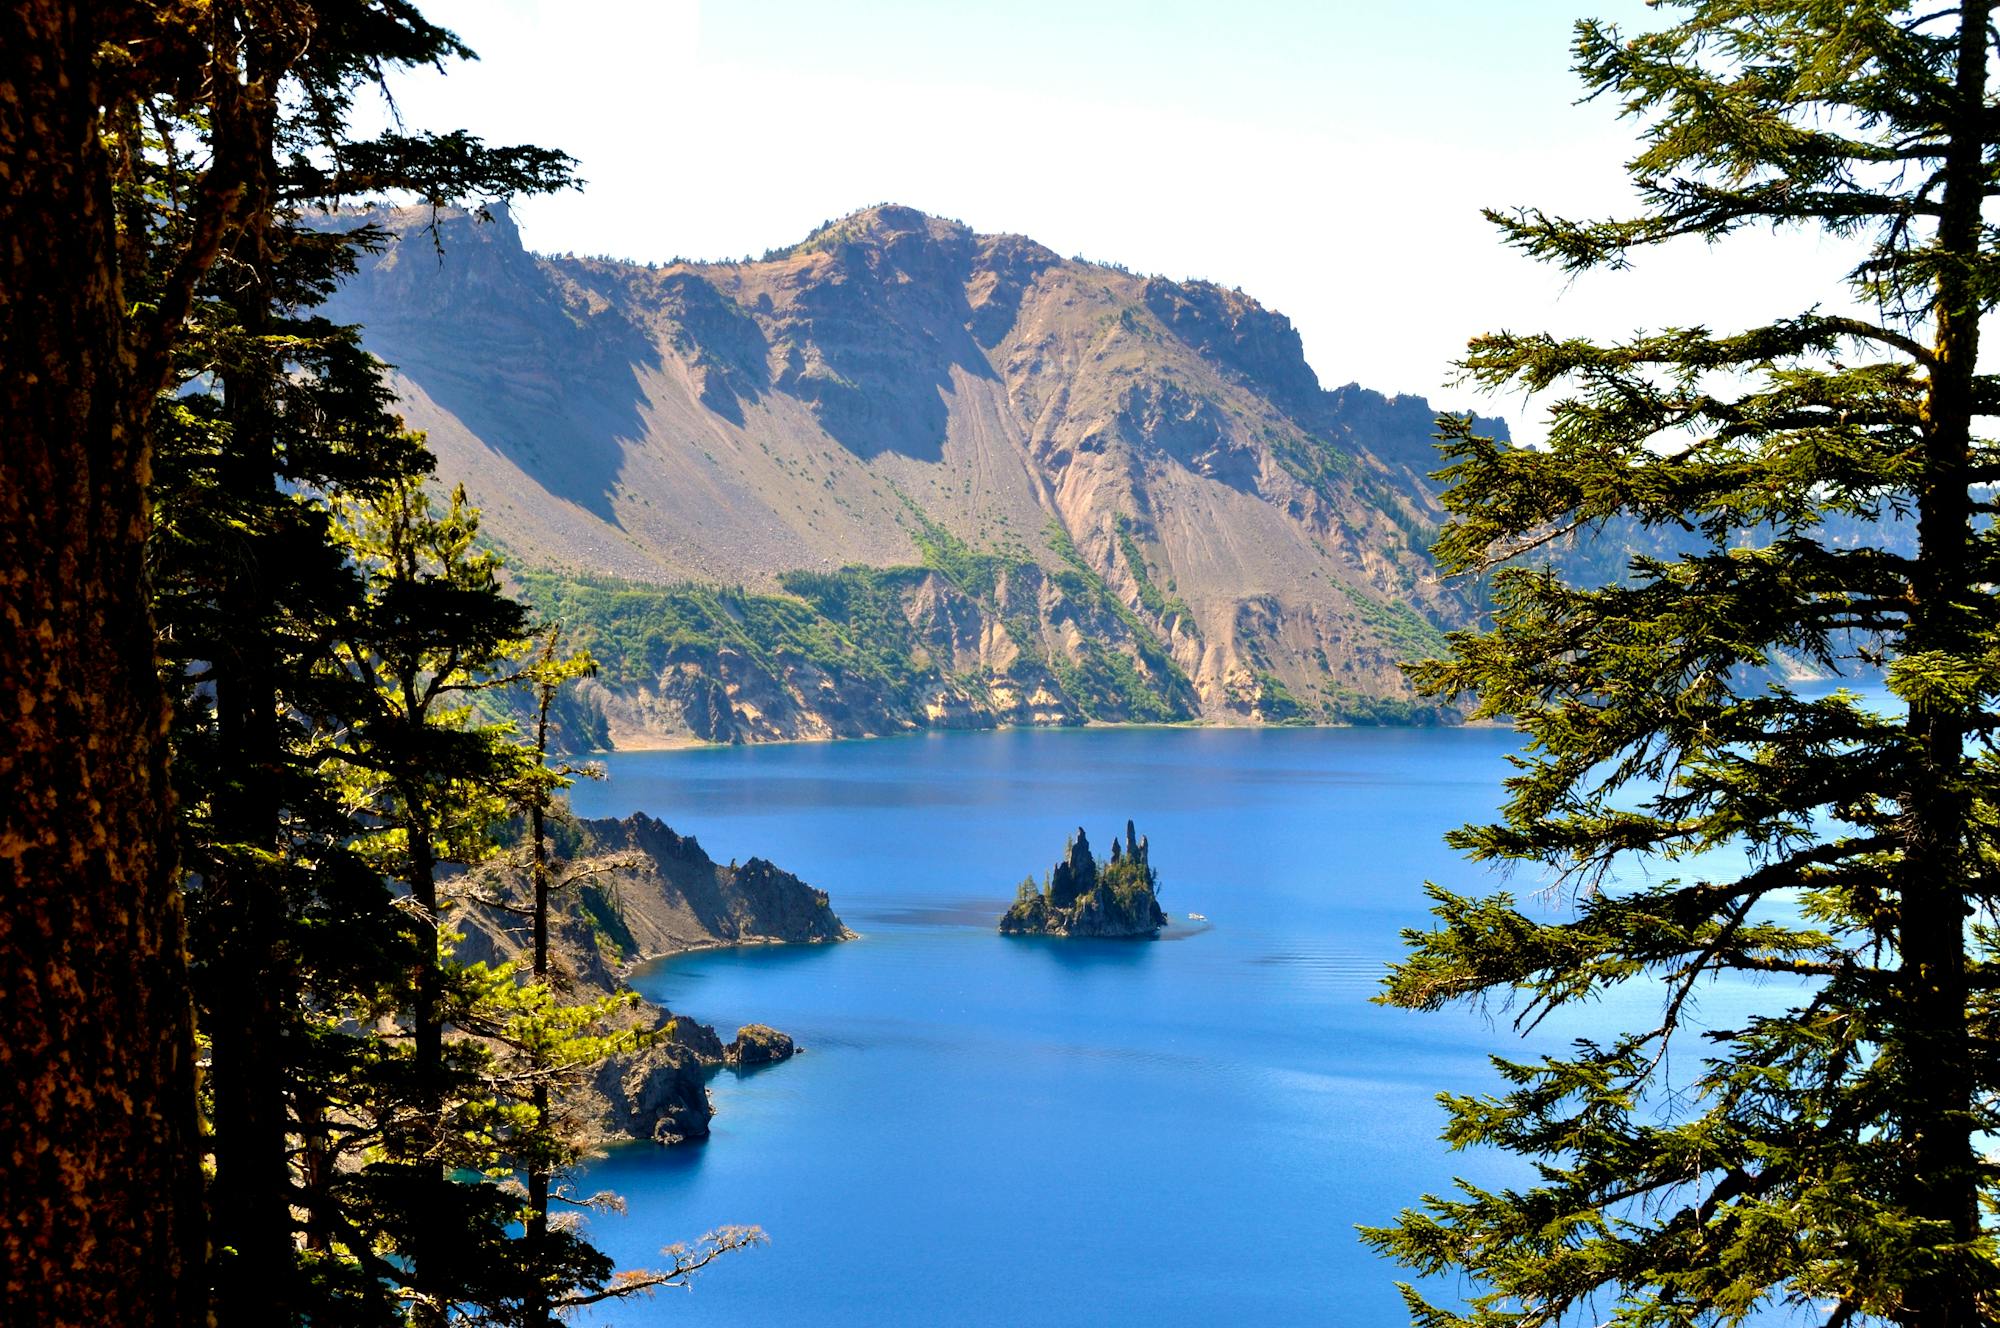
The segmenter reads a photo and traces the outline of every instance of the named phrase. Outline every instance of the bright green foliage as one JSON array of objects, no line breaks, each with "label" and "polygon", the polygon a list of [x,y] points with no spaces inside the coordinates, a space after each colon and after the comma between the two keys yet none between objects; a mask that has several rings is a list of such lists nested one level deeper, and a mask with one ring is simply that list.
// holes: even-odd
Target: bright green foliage
[{"label": "bright green foliage", "polygon": [[[347,1078],[328,1115],[367,1126],[355,1169],[333,1184],[378,1278],[425,1323],[466,1317],[544,1326],[561,1310],[682,1280],[693,1265],[681,1258],[666,1272],[621,1274],[568,1223],[550,1220],[552,1188],[582,1156],[578,1130],[560,1111],[559,1091],[614,1054],[636,1050],[647,1038],[619,1021],[629,997],[565,1003],[552,992],[547,943],[550,878],[542,817],[575,770],[546,766],[548,714],[562,687],[595,667],[588,654],[561,655],[555,628],[535,650],[523,605],[503,593],[498,559],[479,544],[477,515],[458,489],[440,509],[421,480],[413,477],[360,497],[336,497],[337,532],[361,581],[364,611],[334,649],[334,667],[353,684],[347,723],[332,753],[348,803],[354,851],[397,889],[421,956],[412,980],[383,987],[369,1007],[346,1010],[351,1020],[394,1021],[400,1036],[375,1043],[375,1074]],[[464,892],[484,887],[489,878],[467,872],[498,854],[504,821],[525,809],[532,823],[529,902],[480,901],[531,914],[535,937],[528,965],[461,964],[448,918]],[[536,734],[523,744],[511,721],[486,721],[478,698],[524,685],[535,693]],[[689,1256],[699,1262],[755,1239],[754,1233],[724,1233]]]},{"label": "bright green foliage", "polygon": [[1099,886],[1109,890],[1119,912],[1128,916],[1140,914],[1157,893],[1158,875],[1145,861],[1134,858],[1120,858],[1101,865],[1098,877]]},{"label": "bright green foliage", "polygon": [[[599,1206],[560,1187],[561,1178],[583,1159],[583,1132],[558,1107],[560,1090],[577,1084],[609,1057],[639,1049],[656,1036],[622,1024],[619,1017],[638,999],[627,992],[579,1002],[556,996],[546,971],[537,974],[518,964],[456,968],[453,977],[460,994],[455,1026],[479,1038],[480,1062],[475,1117],[491,1123],[466,1139],[483,1158],[482,1172],[507,1200],[505,1218],[523,1223],[523,1235],[497,1247],[507,1267],[501,1310],[516,1309],[515,1321],[538,1328],[554,1322],[553,1313],[576,1297],[604,1291],[614,1281],[611,1262],[581,1239],[574,1224],[550,1217],[551,1196],[580,1208]],[[517,1199],[511,1185],[525,1175],[527,1192]],[[474,1301],[490,1305],[495,1298],[482,1286]]]},{"label": "bright green foliage", "polygon": [[911,538],[921,553],[924,566],[941,574],[968,597],[982,601],[990,600],[997,590],[1000,580],[1011,567],[1024,565],[1025,560],[976,550],[945,527],[933,521],[913,502],[905,497],[905,505],[919,527]]},{"label": "bright green foliage", "polygon": [[1407,603],[1376,600],[1344,582],[1341,587],[1364,621],[1383,635],[1399,658],[1429,658],[1443,653],[1447,645],[1444,634]]},{"label": "bright green foliage", "polygon": [[1190,719],[1196,710],[1193,686],[1154,627],[1140,618],[1110,588],[1082,556],[1065,527],[1052,517],[1044,529],[1045,540],[1063,566],[1047,572],[1023,553],[979,552],[933,520],[906,496],[905,505],[919,527],[913,537],[928,568],[944,576],[960,591],[996,615],[1000,610],[999,592],[1002,581],[1047,577],[1072,604],[1092,614],[1117,618],[1131,640],[1137,660],[1089,635],[1081,642],[1079,659],[1044,651],[1032,624],[1007,619],[1008,630],[1025,658],[1047,666],[1067,699],[1087,718],[1127,718],[1149,723]]},{"label": "bright green foliage", "polygon": [[[1768,224],[1834,233],[1866,247],[1847,284],[1875,319],[1808,312],[1736,334],[1674,328],[1612,344],[1503,333],[1474,341],[1466,370],[1480,384],[1558,390],[1547,449],[1508,448],[1446,421],[1450,525],[1437,551],[1448,572],[1494,574],[1492,630],[1452,636],[1450,656],[1412,669],[1422,692],[1513,720],[1528,737],[1498,821],[1450,837],[1476,860],[1540,868],[1567,913],[1433,890],[1437,919],[1391,976],[1383,1000],[1421,1010],[1460,1000],[1505,1003],[1526,1027],[1639,983],[1659,997],[1647,1025],[1524,1063],[1501,1061],[1497,1092],[1444,1098],[1451,1145],[1507,1148],[1535,1163],[1521,1187],[1437,1196],[1366,1239],[1423,1275],[1471,1275],[1464,1309],[1407,1296],[1421,1325],[1728,1324],[1773,1305],[1827,1324],[1971,1325],[2000,1319],[2000,1258],[1988,1223],[2000,1180],[1987,1156],[2000,1084],[1995,915],[2000,617],[1990,483],[2000,478],[2000,448],[1975,434],[1976,418],[2000,408],[2000,382],[1977,373],[1979,323],[2000,285],[2000,246],[1981,209],[1999,186],[1990,5],[1911,7],[1872,0],[1684,0],[1655,33],[1580,24],[1576,49],[1584,82],[1644,121],[1637,218],[1577,224],[1532,211],[1493,217],[1518,248],[1571,269],[1620,266],[1635,247]],[[1667,536],[1613,585],[1569,585],[1531,555],[1555,539],[1608,527]],[[1908,714],[1763,683],[1786,658],[1850,676],[1883,661]],[[1694,1004],[1717,977],[1756,985],[1757,1014],[1703,1028]],[[1880,526],[1857,546],[1854,523],[1916,518],[1914,554]]]},{"label": "bright green foliage", "polygon": [[1066,529],[1052,518],[1046,531],[1050,547],[1066,565],[1051,575],[1054,581],[1074,602],[1093,606],[1118,618],[1128,631],[1147,670],[1143,676],[1132,658],[1103,648],[1095,639],[1084,641],[1081,661],[1051,661],[1067,692],[1089,717],[1097,717],[1122,704],[1135,720],[1161,722],[1185,718],[1192,712],[1193,685],[1156,632],[1117,597],[1083,558]]},{"label": "bright green foliage", "polygon": [[1256,702],[1259,712],[1273,722],[1303,721],[1299,703],[1280,677],[1267,671],[1260,671],[1257,675],[1258,688]]},{"label": "bright green foliage", "polygon": [[575,580],[533,570],[515,573],[525,595],[541,612],[573,624],[576,635],[602,661],[606,678],[621,685],[655,681],[675,652],[734,649],[774,670],[782,656],[880,681],[886,688],[914,687],[924,668],[913,658],[914,638],[895,598],[895,586],[922,574],[914,569],[875,570],[854,568],[832,573],[796,573],[783,578],[790,595],[759,594],[736,588],[693,584],[653,587],[601,578]]},{"label": "bright green foliage", "polygon": [[[548,765],[552,710],[566,684],[596,671],[588,652],[563,655],[560,624],[550,627],[526,675],[534,696],[531,763],[514,796],[527,812],[531,938],[525,985],[509,988],[493,1005],[505,1013],[504,1022],[489,1035],[503,1047],[513,1082],[498,1090],[519,1104],[507,1142],[510,1162],[527,1176],[521,1261],[532,1287],[520,1319],[531,1328],[546,1328],[576,1277],[574,1236],[551,1221],[551,1203],[559,1177],[581,1159],[579,1132],[567,1127],[555,1105],[555,1088],[574,1085],[611,1055],[637,1048],[643,1040],[635,1030],[619,1030],[611,1023],[620,1007],[635,1003],[615,996],[579,1005],[558,1003],[552,992],[550,928],[552,892],[559,885],[550,857],[549,816],[557,791],[571,783],[574,767]],[[609,1267],[599,1262],[584,1279],[600,1286]]]},{"label": "bright green foliage", "polygon": [[514,1214],[511,1203],[466,1204],[455,1176],[499,1169],[513,1122],[489,1086],[494,1057],[485,1042],[457,1031],[505,1024],[508,1014],[490,1007],[511,986],[454,961],[443,881],[490,854],[495,826],[513,809],[507,793],[531,780],[530,758],[503,725],[476,722],[472,697],[516,682],[510,664],[528,650],[525,611],[501,592],[496,558],[476,548],[477,521],[460,490],[440,513],[419,479],[365,497],[337,499],[338,534],[363,583],[366,613],[336,650],[337,667],[358,684],[337,754],[356,824],[355,849],[404,897],[422,959],[388,1012],[405,1034],[384,1051],[384,1072],[340,1113],[371,1121],[374,1138],[354,1185],[407,1213],[383,1234],[407,1271],[398,1284],[423,1321],[442,1322],[456,1306],[481,1303],[498,1286],[507,1301],[528,1293],[502,1229]]},{"label": "bright green foliage", "polygon": [[[577,579],[536,571],[514,572],[525,596],[543,613],[572,624],[577,637],[604,663],[606,679],[621,685],[653,684],[670,661],[731,648],[780,678],[787,660],[802,661],[843,677],[862,680],[914,708],[936,693],[951,662],[933,659],[904,609],[903,597],[934,573],[1004,622],[1020,652],[1017,681],[1028,681],[1046,667],[1067,700],[1085,717],[1165,722],[1192,718],[1197,709],[1193,688],[1155,629],[1126,606],[1085,562],[1059,526],[1051,525],[1050,544],[1065,564],[1051,572],[1023,555],[976,551],[911,507],[924,566],[787,572],[779,577],[785,595],[690,583],[655,588],[603,578]],[[1084,640],[1078,659],[1049,656],[1043,649],[1030,616],[1002,617],[998,589],[1008,577],[1033,588],[1045,577],[1081,612],[1115,618],[1126,630],[1138,659],[1093,637]],[[1162,600],[1165,609],[1185,615],[1184,606]]]},{"label": "bright green foliage", "polygon": [[[663,1273],[617,1281],[605,1259],[565,1229],[523,1258],[519,1186],[498,1182],[574,1146],[553,1115],[524,1104],[523,1081],[556,1078],[608,1050],[603,1008],[564,1009],[540,985],[452,962],[439,873],[490,852],[489,824],[526,788],[550,791],[561,782],[512,731],[479,718],[519,672],[525,610],[503,597],[461,496],[439,514],[424,493],[432,458],[394,415],[382,365],[362,350],[357,329],[329,324],[317,307],[383,233],[324,210],[351,201],[469,202],[574,184],[565,155],[536,147],[490,147],[461,132],[351,136],[352,98],[392,70],[471,54],[404,0],[201,5],[197,21],[150,6],[141,37],[104,42],[120,90],[101,127],[113,170],[125,297],[171,353],[174,374],[154,413],[149,576],[168,693],[196,1022],[206,1055],[202,1104],[208,1187],[207,1299],[220,1328],[277,1323],[546,1322],[546,1312],[680,1276],[737,1239],[702,1245]],[[543,659],[522,676],[559,682],[570,665]]]},{"label": "bright green foliage", "polygon": [[460,487],[440,512],[422,479],[410,478],[369,496],[336,498],[337,534],[362,582],[367,615],[337,646],[337,661],[363,688],[342,749],[353,803],[370,809],[372,829],[356,841],[393,880],[434,876],[439,863],[477,863],[491,848],[493,827],[512,810],[505,791],[527,777],[528,754],[518,747],[508,726],[475,722],[472,700],[480,692],[519,685],[524,679],[512,666],[531,649],[525,607],[504,595],[497,556],[477,546],[478,521]]}]

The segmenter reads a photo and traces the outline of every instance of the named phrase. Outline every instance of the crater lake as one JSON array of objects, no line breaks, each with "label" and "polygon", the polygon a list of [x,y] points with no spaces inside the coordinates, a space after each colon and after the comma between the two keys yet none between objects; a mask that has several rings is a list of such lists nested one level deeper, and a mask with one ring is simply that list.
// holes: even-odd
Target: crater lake
[{"label": "crater lake", "polygon": [[[645,995],[722,1032],[755,1020],[791,1033],[806,1051],[783,1065],[713,1078],[714,1134],[705,1144],[625,1147],[591,1163],[576,1188],[620,1192],[627,1212],[591,1216],[589,1231],[625,1268],[656,1263],[659,1247],[730,1223],[762,1226],[770,1243],[720,1259],[685,1289],[619,1305],[601,1320],[623,1324],[1023,1324],[1408,1323],[1394,1283],[1404,1273],[1364,1249],[1354,1233],[1462,1176],[1488,1184],[1521,1177],[1519,1161],[1444,1148],[1436,1093],[1493,1087],[1489,1053],[1524,1054],[1503,1012],[1404,1013],[1370,1003],[1403,929],[1426,925],[1426,878],[1469,892],[1501,885],[1441,843],[1446,829],[1493,813],[1518,736],[1500,728],[1196,729],[1021,730],[839,743],[611,754],[606,778],[571,790],[579,815],[655,814],[723,860],[763,856],[825,890],[859,940],[832,945],[709,950],[656,962],[633,979]],[[1102,857],[1129,817],[1148,838],[1171,927],[1155,942],[1001,937],[995,925],[1025,875],[1043,876],[1081,825]]]}]

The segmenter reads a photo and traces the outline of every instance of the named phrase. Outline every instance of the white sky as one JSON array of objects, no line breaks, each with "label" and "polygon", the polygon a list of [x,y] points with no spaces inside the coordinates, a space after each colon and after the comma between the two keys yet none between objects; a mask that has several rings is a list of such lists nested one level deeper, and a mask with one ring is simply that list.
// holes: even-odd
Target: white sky
[{"label": "white sky", "polygon": [[1645,23],[1639,0],[1022,0],[1001,4],[956,0],[428,0],[423,9],[481,53],[479,63],[398,77],[392,85],[406,125],[563,148],[581,159],[585,192],[519,203],[517,214],[530,247],[652,260],[738,256],[798,241],[822,220],[887,200],[958,218],[982,232],[1021,231],[1059,251],[1238,287],[1292,318],[1324,385],[1354,382],[1508,416],[1522,438],[1541,433],[1519,398],[1483,399],[1447,384],[1468,336],[1500,328],[1608,335],[1699,321],[1717,329],[1838,299],[1839,253],[1806,234],[1758,235],[1651,256],[1634,272],[1569,279],[1503,249],[1477,209],[1526,203],[1583,216],[1618,206],[1637,128],[1604,103],[1579,106],[1568,50],[1570,25],[1580,13]]}]

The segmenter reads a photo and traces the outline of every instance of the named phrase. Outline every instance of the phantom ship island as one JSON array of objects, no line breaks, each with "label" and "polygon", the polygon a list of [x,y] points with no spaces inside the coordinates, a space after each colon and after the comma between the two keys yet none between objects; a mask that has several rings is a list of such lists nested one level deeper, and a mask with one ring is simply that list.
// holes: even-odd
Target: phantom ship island
[{"label": "phantom ship island", "polygon": [[998,924],[1003,934],[1109,938],[1153,938],[1167,920],[1157,901],[1157,875],[1149,865],[1147,840],[1137,837],[1132,821],[1127,822],[1123,846],[1114,833],[1109,861],[1100,868],[1093,856],[1084,830],[1079,828],[1068,844],[1064,859],[1056,864],[1042,887],[1030,877],[1022,883],[1016,900]]}]

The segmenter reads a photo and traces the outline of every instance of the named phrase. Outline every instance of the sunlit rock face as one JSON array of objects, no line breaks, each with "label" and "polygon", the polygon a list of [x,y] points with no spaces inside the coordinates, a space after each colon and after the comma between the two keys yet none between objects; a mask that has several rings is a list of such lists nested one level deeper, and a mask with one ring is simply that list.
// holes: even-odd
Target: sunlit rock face
[{"label": "sunlit rock face", "polygon": [[[655,265],[527,251],[511,219],[421,209],[372,215],[400,239],[364,264],[329,307],[390,364],[407,421],[427,432],[444,480],[464,482],[516,568],[663,587],[739,588],[804,605],[819,621],[791,635],[742,613],[716,630],[670,629],[624,673],[608,669],[590,688],[618,746],[681,739],[742,742],[1005,725],[1151,720],[1257,723],[1407,717],[1411,694],[1396,664],[1477,615],[1466,587],[1437,578],[1426,551],[1443,515],[1433,488],[1432,405],[1352,386],[1323,390],[1288,319],[1239,291],[1063,257],[1023,236],[989,235],[902,206],[878,206],[826,224],[798,244],[749,261]],[[837,581],[848,568],[882,574],[880,582]]]}]

